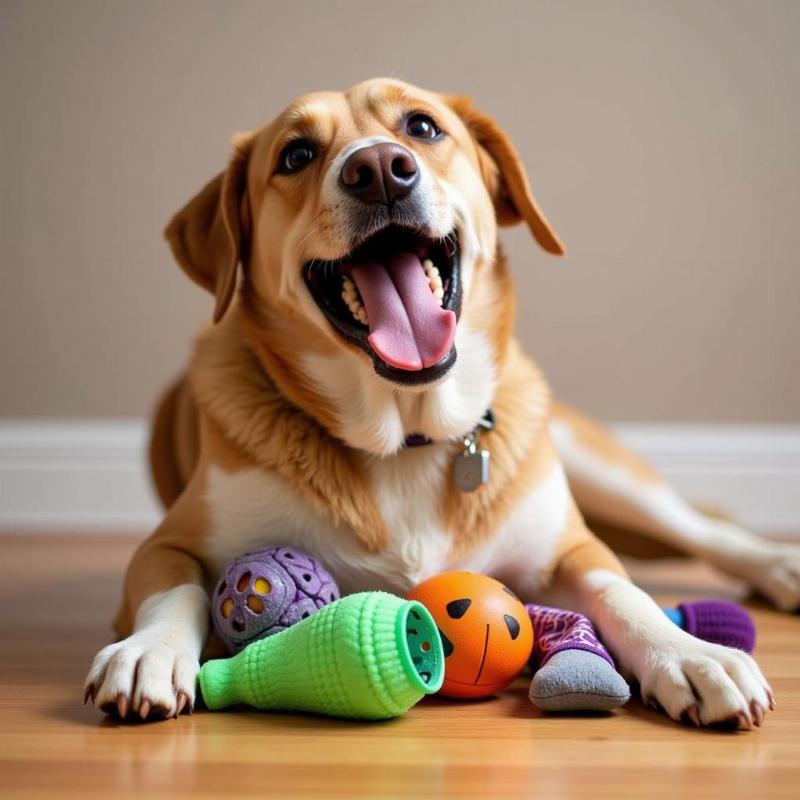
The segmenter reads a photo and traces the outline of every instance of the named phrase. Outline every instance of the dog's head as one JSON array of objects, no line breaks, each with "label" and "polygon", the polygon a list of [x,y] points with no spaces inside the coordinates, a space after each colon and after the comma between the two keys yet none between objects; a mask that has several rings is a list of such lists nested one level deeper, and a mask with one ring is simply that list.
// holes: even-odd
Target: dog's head
[{"label": "dog's head", "polygon": [[[394,80],[377,79],[360,84],[345,93],[316,93],[299,98],[271,123],[236,140],[232,162],[175,216],[165,232],[179,263],[191,278],[216,295],[215,321],[222,319],[233,297],[241,264],[243,306],[269,371],[291,398],[307,408],[322,395],[338,404],[331,418],[342,419],[342,404],[366,402],[361,395],[392,396],[429,392],[450,378],[469,343],[458,331],[473,317],[472,328],[501,329],[507,338],[513,309],[498,301],[509,292],[503,266],[496,263],[496,227],[525,221],[541,247],[559,255],[563,248],[535,201],[519,157],[503,129],[463,98],[434,94]],[[343,422],[340,426],[350,443],[380,452],[389,452],[399,443],[397,434],[372,447]],[[481,357],[496,360],[503,343],[485,348]],[[424,420],[404,419],[399,427],[424,425]]]}]

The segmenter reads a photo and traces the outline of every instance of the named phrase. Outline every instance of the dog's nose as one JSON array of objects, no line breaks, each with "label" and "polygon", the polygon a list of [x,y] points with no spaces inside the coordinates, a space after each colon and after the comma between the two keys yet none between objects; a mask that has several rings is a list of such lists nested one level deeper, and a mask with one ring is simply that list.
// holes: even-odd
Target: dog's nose
[{"label": "dog's nose", "polygon": [[419,176],[416,162],[412,153],[402,146],[394,143],[381,143],[358,149],[347,158],[341,170],[340,179],[345,190],[368,204],[390,204],[408,195],[417,183]]}]

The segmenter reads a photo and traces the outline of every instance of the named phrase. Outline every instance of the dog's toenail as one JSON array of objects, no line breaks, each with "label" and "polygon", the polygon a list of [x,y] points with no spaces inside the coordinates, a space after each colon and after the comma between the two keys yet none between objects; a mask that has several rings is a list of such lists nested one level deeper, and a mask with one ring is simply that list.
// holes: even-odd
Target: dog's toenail
[{"label": "dog's toenail", "polygon": [[126,695],[120,693],[117,697],[116,706],[118,714],[121,719],[125,719],[127,715],[129,706],[128,699]]},{"label": "dog's toenail", "polygon": [[699,728],[700,726],[700,722],[698,712],[696,706],[691,706],[684,711],[681,716],[681,722],[685,724],[691,724]]},{"label": "dog's toenail", "polygon": [[176,712],[175,713],[175,717],[178,717],[182,712],[186,705],[188,701],[188,695],[182,690],[178,692]]}]

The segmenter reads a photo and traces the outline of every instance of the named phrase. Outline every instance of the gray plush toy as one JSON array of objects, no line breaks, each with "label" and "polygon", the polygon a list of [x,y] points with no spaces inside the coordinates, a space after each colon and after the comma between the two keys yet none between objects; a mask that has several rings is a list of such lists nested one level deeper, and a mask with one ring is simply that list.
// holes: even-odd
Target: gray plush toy
[{"label": "gray plush toy", "polygon": [[615,669],[613,659],[598,639],[590,620],[575,612],[530,604],[525,606],[530,616],[534,631],[534,647],[532,663],[536,671],[531,682],[529,696],[534,706],[549,711],[609,711],[623,705],[631,697],[628,685]]}]

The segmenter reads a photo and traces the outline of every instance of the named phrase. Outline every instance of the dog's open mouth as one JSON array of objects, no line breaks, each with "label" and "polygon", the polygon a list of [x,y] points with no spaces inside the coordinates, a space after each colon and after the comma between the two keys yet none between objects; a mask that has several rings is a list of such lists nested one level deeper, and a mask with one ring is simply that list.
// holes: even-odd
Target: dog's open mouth
[{"label": "dog's open mouth", "polygon": [[431,382],[444,375],[456,361],[454,340],[460,305],[460,285],[458,239],[455,233],[441,239],[433,239],[408,228],[392,225],[376,233],[342,259],[335,261],[310,261],[304,267],[305,279],[315,301],[340,335],[362,347],[373,359],[376,371],[382,376],[400,383],[415,384]]}]

